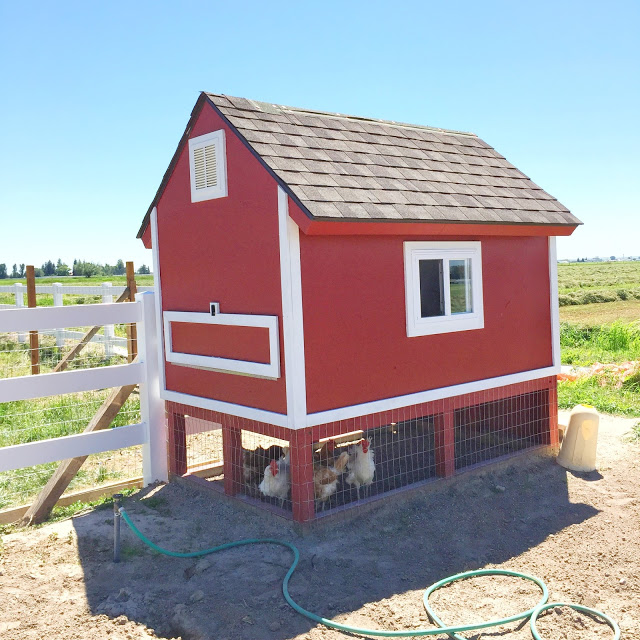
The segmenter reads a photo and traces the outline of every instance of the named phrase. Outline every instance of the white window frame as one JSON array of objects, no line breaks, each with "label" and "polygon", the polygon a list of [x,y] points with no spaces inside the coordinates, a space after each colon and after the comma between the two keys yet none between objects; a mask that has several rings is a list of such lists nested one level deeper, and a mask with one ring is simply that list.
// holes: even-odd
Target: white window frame
[{"label": "white window frame", "polygon": [[[191,202],[193,203],[227,196],[227,178],[226,159],[225,134],[224,130],[218,130],[213,132],[189,139],[189,159],[191,194]],[[216,161],[216,186],[196,189],[195,174],[194,151],[199,148],[210,146],[212,143],[215,147]]]},{"label": "white window frame", "polygon": [[[450,242],[440,241],[435,242],[417,241],[404,243],[405,292],[406,308],[406,328],[408,337],[420,336],[478,329],[484,328],[481,241],[454,241]],[[445,303],[445,315],[422,318],[421,311],[419,265],[420,260],[443,260],[443,280]],[[471,289],[473,305],[473,311],[469,313],[451,314],[450,307],[450,287],[448,261],[453,260],[464,260],[471,259]]]}]

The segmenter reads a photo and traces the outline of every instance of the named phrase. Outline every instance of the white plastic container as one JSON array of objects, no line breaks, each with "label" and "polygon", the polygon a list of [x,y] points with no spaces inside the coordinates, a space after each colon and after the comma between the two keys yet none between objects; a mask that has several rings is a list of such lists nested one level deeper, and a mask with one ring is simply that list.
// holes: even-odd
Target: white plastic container
[{"label": "white plastic container", "polygon": [[599,415],[596,409],[588,405],[577,405],[571,412],[568,424],[557,460],[560,465],[567,469],[582,472],[589,472],[596,470],[596,453],[599,423]]}]

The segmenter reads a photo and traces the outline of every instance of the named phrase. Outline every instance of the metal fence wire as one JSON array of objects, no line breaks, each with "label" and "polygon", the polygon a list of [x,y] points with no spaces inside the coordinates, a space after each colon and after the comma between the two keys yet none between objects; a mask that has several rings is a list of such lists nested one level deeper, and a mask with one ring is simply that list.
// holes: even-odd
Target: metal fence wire
[{"label": "metal fence wire", "polygon": [[[521,393],[496,398],[495,390],[474,393],[472,397],[457,400],[457,407],[444,400],[313,427],[304,463],[292,458],[290,452],[296,432],[277,427],[171,403],[168,413],[169,431],[183,419],[185,435],[178,455],[186,460],[185,470],[211,479],[221,491],[225,484],[224,470],[231,470],[232,482],[226,482],[226,489],[256,504],[289,518],[297,501],[308,502],[307,511],[318,516],[435,480],[459,470],[550,443],[550,399],[548,387],[533,382]],[[448,427],[451,436],[442,435]],[[307,483],[302,487],[295,487],[296,483]],[[225,456],[229,463],[223,467]]]}]

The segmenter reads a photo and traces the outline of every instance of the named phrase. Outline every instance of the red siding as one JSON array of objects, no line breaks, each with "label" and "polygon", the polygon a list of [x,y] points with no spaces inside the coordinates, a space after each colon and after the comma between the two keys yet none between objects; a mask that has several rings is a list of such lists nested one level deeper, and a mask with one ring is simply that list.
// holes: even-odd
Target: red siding
[{"label": "red siding", "polygon": [[[306,236],[301,233],[301,255],[308,413],[315,412],[544,367],[552,365],[548,260],[548,241],[546,237],[481,237],[482,246],[485,329],[408,338],[406,334],[403,241],[417,238],[373,236]],[[424,237],[425,240],[454,240],[458,238]]]},{"label": "red siding", "polygon": [[[163,310],[209,312],[209,302],[219,301],[222,313],[247,313],[278,316],[282,331],[278,232],[277,185],[273,179],[209,105],[205,105],[190,134],[194,137],[224,128],[226,139],[228,197],[191,204],[188,153],[188,146],[184,149],[158,205],[158,220]],[[166,365],[167,389],[282,413],[286,412],[284,366],[281,348],[281,378],[275,381]],[[227,340],[226,353],[246,353],[241,333]],[[212,350],[203,343],[202,354]],[[204,339],[194,333],[194,341]]]},{"label": "red siding", "polygon": [[270,362],[269,337],[269,332],[268,328],[182,323],[171,323],[172,347],[175,352],[225,358],[251,362],[266,363]]}]

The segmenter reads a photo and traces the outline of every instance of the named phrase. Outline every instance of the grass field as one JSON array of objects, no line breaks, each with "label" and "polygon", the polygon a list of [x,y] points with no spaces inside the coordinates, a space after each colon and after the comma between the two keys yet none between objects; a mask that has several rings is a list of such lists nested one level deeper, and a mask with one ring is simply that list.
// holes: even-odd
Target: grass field
[{"label": "grass field", "polygon": [[576,305],[631,300],[640,300],[640,261],[630,261],[628,262],[574,263],[558,265],[558,285],[560,306]]},{"label": "grass field", "polygon": [[[640,362],[640,261],[628,262],[560,264],[558,270],[561,330],[561,345],[562,363],[583,367],[600,363]],[[559,405],[563,408],[570,408],[580,403],[589,403],[604,412],[640,417],[640,364],[631,373],[617,374],[608,369],[596,375],[559,383]]]}]

